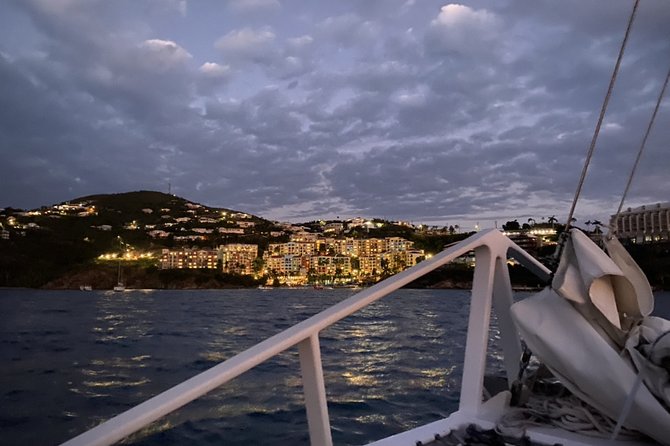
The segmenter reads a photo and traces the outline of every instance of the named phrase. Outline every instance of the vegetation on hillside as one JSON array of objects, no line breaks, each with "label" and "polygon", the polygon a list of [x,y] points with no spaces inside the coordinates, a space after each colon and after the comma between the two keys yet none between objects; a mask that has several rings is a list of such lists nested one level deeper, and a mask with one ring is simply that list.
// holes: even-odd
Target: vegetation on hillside
[{"label": "vegetation on hillside", "polygon": [[[86,211],[56,212],[58,206],[44,207],[27,215],[23,210],[7,208],[0,213],[0,223],[5,222],[2,229],[11,230],[9,239],[0,239],[0,286],[40,287],[57,285],[59,279],[74,275],[83,270],[100,270],[98,256],[102,253],[121,253],[124,248],[130,246],[137,250],[154,251],[175,246],[174,234],[164,238],[153,238],[144,230],[137,230],[132,227],[157,227],[166,221],[172,222],[180,218],[197,216],[217,221],[216,225],[225,226],[231,215],[244,214],[246,220],[255,223],[255,231],[250,234],[221,234],[214,232],[207,241],[193,240],[188,242],[188,246],[214,247],[224,243],[244,242],[267,246],[269,241],[268,232],[277,228],[272,222],[234,210],[208,207],[172,195],[149,191],[140,191],[119,194],[95,195],[77,198],[67,202],[73,204],[85,204]],[[248,280],[221,273],[212,277],[213,284],[248,285]],[[194,227],[214,227],[214,223],[203,223],[193,219],[179,224],[179,231],[187,233]],[[6,221],[19,214],[22,227],[10,227]],[[171,283],[178,283],[180,276],[173,280],[170,275],[164,273],[162,283],[169,287]],[[193,277],[205,277],[210,272],[192,272]],[[85,282],[69,284],[75,288]]]}]

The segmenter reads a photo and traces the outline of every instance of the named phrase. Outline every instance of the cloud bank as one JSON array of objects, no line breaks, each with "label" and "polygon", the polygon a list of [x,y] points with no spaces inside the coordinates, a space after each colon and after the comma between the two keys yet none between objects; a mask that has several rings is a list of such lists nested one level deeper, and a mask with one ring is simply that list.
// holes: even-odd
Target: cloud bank
[{"label": "cloud bank", "polygon": [[[491,225],[493,221],[528,216],[566,215],[633,3],[619,0],[606,5],[592,0],[437,3],[402,1],[283,2],[276,0],[241,0],[227,3],[148,0],[128,3],[71,0],[49,1],[26,0],[0,4],[0,156],[0,206],[36,207],[88,194],[145,189],[166,190],[205,204],[245,210],[268,218],[299,221],[319,217],[373,216],[424,222]],[[576,217],[606,219],[615,209],[670,61],[670,6],[663,0],[642,2]],[[668,99],[664,101],[629,199],[629,206],[670,200],[670,163],[666,148],[670,133]]]}]

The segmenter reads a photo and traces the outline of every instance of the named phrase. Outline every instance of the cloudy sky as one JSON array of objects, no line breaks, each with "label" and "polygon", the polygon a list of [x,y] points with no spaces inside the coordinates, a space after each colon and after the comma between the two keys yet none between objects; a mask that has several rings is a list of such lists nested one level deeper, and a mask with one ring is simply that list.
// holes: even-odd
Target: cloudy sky
[{"label": "cloudy sky", "polygon": [[[492,226],[497,221],[567,215],[634,0],[518,0],[449,2],[429,0],[125,0],[1,0],[0,15],[0,206],[34,208],[89,194],[171,189],[172,193],[200,203],[246,211],[271,219],[303,221],[315,218],[379,217],[424,223]],[[631,165],[670,64],[670,1],[642,0],[576,217],[605,219],[616,209]],[[670,201],[670,100],[665,99],[627,202],[629,206]]]}]

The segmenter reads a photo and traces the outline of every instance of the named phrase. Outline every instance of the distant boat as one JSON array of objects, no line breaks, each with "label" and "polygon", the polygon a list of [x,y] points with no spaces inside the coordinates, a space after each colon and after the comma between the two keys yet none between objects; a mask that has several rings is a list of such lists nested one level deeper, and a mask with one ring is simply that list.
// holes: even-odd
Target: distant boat
[{"label": "distant boat", "polygon": [[117,284],[113,287],[113,291],[117,292],[121,292],[125,291],[125,286],[122,280],[121,269],[121,260],[119,260],[118,269],[117,280]]},{"label": "distant boat", "polygon": [[87,284],[88,285],[80,285],[80,287],[79,287],[81,291],[92,291],[92,286]]},{"label": "distant boat", "polygon": [[270,290],[274,288],[270,286],[260,285],[258,287],[259,290]]}]

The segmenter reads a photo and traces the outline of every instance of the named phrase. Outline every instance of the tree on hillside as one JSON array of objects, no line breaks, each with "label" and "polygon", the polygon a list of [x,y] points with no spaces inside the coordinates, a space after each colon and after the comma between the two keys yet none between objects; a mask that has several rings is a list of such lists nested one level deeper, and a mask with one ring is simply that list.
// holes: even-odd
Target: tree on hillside
[{"label": "tree on hillside", "polygon": [[255,258],[252,263],[253,267],[253,271],[258,275],[262,272],[265,265],[263,258],[259,257]]},{"label": "tree on hillside", "polygon": [[594,220],[591,222],[595,227],[594,232],[601,235],[602,231],[601,227],[604,226],[603,223],[598,220]]}]

